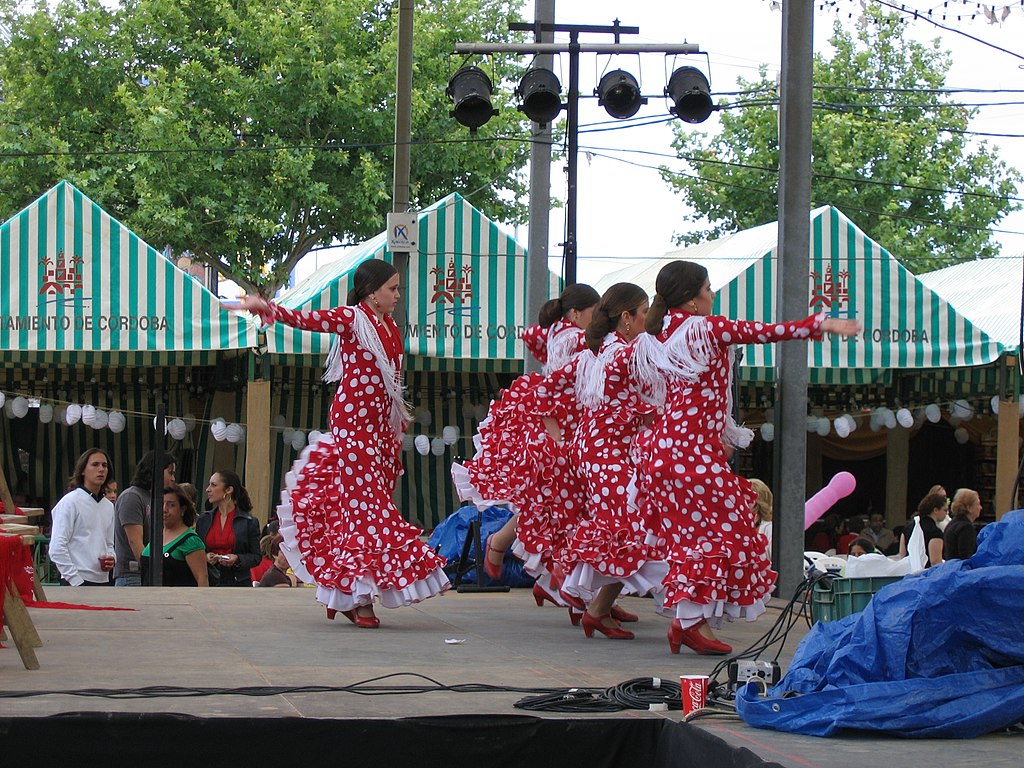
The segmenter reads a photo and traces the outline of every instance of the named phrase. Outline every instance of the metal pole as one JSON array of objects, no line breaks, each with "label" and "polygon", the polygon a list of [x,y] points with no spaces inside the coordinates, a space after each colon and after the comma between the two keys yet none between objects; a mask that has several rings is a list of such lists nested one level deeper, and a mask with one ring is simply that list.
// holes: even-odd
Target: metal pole
[{"label": "metal pole", "polygon": [[[395,147],[393,177],[393,195],[392,212],[406,212],[409,208],[411,125],[411,95],[412,87],[414,0],[398,0],[398,52],[396,68]],[[408,295],[409,253],[394,253],[394,262],[403,291]],[[407,310],[405,302],[399,302],[393,316],[404,338],[407,324]]]},{"label": "metal pole", "polygon": [[[806,315],[808,307],[810,213],[813,17],[813,3],[808,0],[791,0],[783,4],[780,133],[779,237],[776,288],[779,319],[795,319]],[[775,531],[773,538],[774,560],[779,573],[777,594],[785,599],[794,593],[803,577],[803,509],[806,496],[806,431],[807,349],[804,343],[782,343],[777,346],[775,415],[777,423],[774,461]]]},{"label": "metal pole", "polygon": [[577,268],[577,166],[578,130],[579,72],[579,44],[577,32],[570,32],[569,63],[570,78],[567,109],[567,132],[568,136],[567,169],[566,233],[563,248],[565,285],[570,285],[576,282]]},{"label": "metal pole", "polygon": [[[548,263],[549,233],[552,129],[550,124],[541,125],[534,122],[532,126],[532,137],[530,167],[529,214],[529,237],[527,261],[527,293],[525,325],[536,323],[541,306],[549,299],[549,272]],[[535,20],[541,24],[554,22],[555,0],[535,0]],[[530,372],[540,371],[540,363],[530,354],[525,355],[525,371]],[[547,54],[536,57],[536,68],[551,69],[553,56]],[[538,31],[535,36],[538,43],[550,41],[554,37],[552,32]]]},{"label": "metal pole", "polygon": [[150,553],[148,574],[144,576],[144,586],[162,586],[163,542],[162,528],[163,477],[165,431],[165,404],[159,403],[156,409],[153,467],[153,485],[152,489],[149,522],[149,545]]}]

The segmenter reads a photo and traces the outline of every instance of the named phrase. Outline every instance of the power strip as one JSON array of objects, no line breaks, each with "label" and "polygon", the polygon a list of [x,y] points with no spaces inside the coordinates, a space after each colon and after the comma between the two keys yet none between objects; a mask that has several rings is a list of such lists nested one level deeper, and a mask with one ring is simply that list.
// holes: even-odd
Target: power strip
[{"label": "power strip", "polygon": [[779,664],[774,661],[748,660],[731,661],[728,666],[728,676],[730,687],[734,690],[753,680],[762,681],[769,685],[776,685],[781,680],[781,670]]}]

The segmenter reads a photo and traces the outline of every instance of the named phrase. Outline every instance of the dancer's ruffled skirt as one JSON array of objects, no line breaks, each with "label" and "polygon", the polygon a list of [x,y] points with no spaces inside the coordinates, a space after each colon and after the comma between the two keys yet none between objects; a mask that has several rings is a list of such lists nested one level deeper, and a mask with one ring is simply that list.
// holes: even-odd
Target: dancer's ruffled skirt
[{"label": "dancer's ruffled skirt", "polygon": [[306,447],[289,472],[277,511],[283,540],[282,549],[298,579],[317,584],[316,600],[338,612],[377,601],[384,607],[394,608],[415,603],[448,590],[450,583],[443,570],[444,561],[420,539],[421,530],[403,519],[390,498],[397,472],[397,459],[392,459],[378,446],[339,447],[328,433],[316,444]]}]

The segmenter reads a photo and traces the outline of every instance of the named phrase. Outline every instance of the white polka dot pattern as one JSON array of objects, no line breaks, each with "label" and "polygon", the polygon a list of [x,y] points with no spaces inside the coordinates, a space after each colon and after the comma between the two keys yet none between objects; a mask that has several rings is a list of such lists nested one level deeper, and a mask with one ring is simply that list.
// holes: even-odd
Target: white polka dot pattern
[{"label": "white polka dot pattern", "polygon": [[[747,480],[732,473],[722,446],[722,433],[726,423],[727,390],[731,377],[728,360],[729,344],[763,343],[818,335],[822,316],[814,316],[795,322],[770,324],[736,321],[714,316],[706,318],[715,352],[706,371],[693,383],[674,377],[667,377],[667,395],[663,418],[637,441],[637,452],[642,455],[638,499],[643,516],[658,529],[669,563],[665,596],[666,608],[684,601],[700,604],[719,602],[742,607],[756,606],[769,595],[777,575],[771,570],[766,538],[758,532],[757,515],[751,511],[755,496]],[[668,323],[659,338],[666,341],[690,314],[676,310],[667,314]]]}]

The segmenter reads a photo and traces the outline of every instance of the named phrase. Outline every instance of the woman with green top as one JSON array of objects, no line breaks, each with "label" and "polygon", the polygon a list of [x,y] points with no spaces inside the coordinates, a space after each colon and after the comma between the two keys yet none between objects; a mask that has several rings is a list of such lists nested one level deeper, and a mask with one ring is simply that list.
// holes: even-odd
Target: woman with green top
[{"label": "woman with green top", "polygon": [[[162,586],[209,586],[205,545],[197,533],[190,527],[196,520],[195,508],[189,496],[177,484],[163,488],[163,553]],[[141,559],[143,573],[148,572],[151,545],[147,544],[142,553]]]}]

